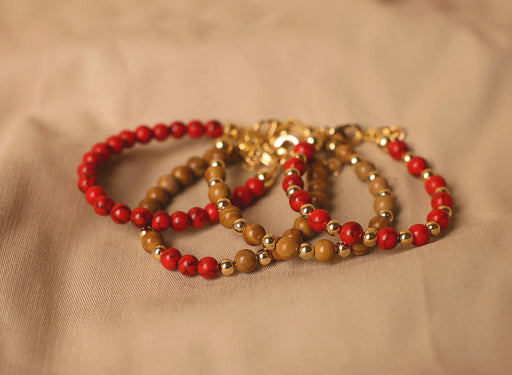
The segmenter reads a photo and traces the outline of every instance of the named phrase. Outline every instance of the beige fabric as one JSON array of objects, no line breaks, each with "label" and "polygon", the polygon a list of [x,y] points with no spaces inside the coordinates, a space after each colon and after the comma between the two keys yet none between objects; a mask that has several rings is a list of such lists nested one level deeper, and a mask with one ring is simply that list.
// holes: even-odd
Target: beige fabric
[{"label": "beige fabric", "polygon": [[[0,374],[151,374],[163,373],[254,374],[369,374],[505,374],[512,367],[511,268],[510,123],[512,119],[511,4],[497,1],[474,4],[457,0],[360,2],[162,1],[19,1],[4,2],[0,8],[0,237]],[[141,249],[135,229],[96,215],[76,187],[76,169],[83,153],[95,143],[126,128],[163,121],[216,118],[248,125],[263,117],[284,118],[291,115],[318,125],[357,121],[370,126],[398,123],[407,127],[409,145],[447,179],[456,200],[455,220],[445,236],[423,247],[389,252],[379,251],[327,265],[296,260],[274,264],[253,274],[207,281],[166,271]],[[114,199],[134,206],[158,177],[193,155],[201,154],[210,142],[188,140],[136,148],[109,162],[100,179]],[[420,182],[408,176],[404,168],[368,144],[360,152],[374,162],[391,183],[400,205],[398,229],[425,220],[430,202]],[[372,199],[365,186],[347,169],[333,181],[332,214],[341,221],[351,219],[366,223],[372,215]],[[242,239],[219,226],[167,237],[174,246],[198,256],[233,257],[236,250],[244,246]],[[264,224],[269,232],[279,233],[289,227],[294,217],[278,185],[244,216]],[[206,186],[200,182],[173,201],[171,210],[206,204]],[[233,166],[227,178],[232,187],[250,175]]]}]

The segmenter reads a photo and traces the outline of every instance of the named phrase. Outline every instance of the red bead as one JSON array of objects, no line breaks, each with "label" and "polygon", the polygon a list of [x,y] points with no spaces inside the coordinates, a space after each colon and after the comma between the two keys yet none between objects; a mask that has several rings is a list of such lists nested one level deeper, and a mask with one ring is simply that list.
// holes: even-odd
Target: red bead
[{"label": "red bead", "polygon": [[306,157],[308,161],[313,159],[315,154],[315,149],[313,145],[307,142],[303,141],[300,141],[292,150],[296,153],[304,154]]},{"label": "red bead", "polygon": [[86,201],[90,204],[93,205],[96,198],[100,196],[105,195],[105,191],[104,190],[101,186],[97,185],[89,187],[86,191],[85,194]]},{"label": "red bead", "polygon": [[205,127],[201,122],[197,120],[192,120],[194,121],[189,122],[187,126],[187,134],[192,138],[197,138],[201,137],[204,133],[205,131]]},{"label": "red bead", "polygon": [[171,226],[171,219],[168,213],[164,211],[158,211],[153,214],[152,223],[151,225],[155,231],[163,231],[167,229]]},{"label": "red bead", "polygon": [[95,212],[100,215],[105,216],[109,215],[111,210],[115,203],[110,197],[103,195],[96,198],[95,199],[93,205]]},{"label": "red bead", "polygon": [[387,144],[387,147],[392,158],[396,160],[400,160],[405,152],[407,152],[407,147],[406,143],[400,140],[396,140]]},{"label": "red bead", "polygon": [[91,187],[97,185],[97,181],[96,177],[91,177],[83,176],[85,177],[81,177],[78,181],[78,186],[81,191],[85,193],[89,187]]},{"label": "red bead", "polygon": [[314,230],[318,232],[325,230],[328,222],[332,219],[331,218],[329,214],[326,210],[322,209],[316,209],[311,212],[311,213],[308,220],[309,222],[310,227]]},{"label": "red bead", "polygon": [[112,136],[108,138],[107,137],[106,143],[110,148],[114,154],[119,154],[123,151],[124,147],[124,142],[122,138],[118,136]]},{"label": "red bead", "polygon": [[427,244],[430,238],[430,232],[428,228],[423,224],[414,224],[416,225],[412,225],[409,229],[413,236],[413,245],[417,246],[421,246]]},{"label": "red bead", "polygon": [[296,185],[302,188],[304,187],[304,183],[301,177],[297,175],[293,174],[291,175],[285,176],[282,183],[282,187],[285,192],[290,185]]},{"label": "red bead", "polygon": [[433,221],[438,223],[440,227],[441,231],[447,228],[449,224],[450,220],[450,218],[449,214],[445,211],[441,209],[434,209],[429,213],[427,217],[427,221]]},{"label": "red bead", "polygon": [[164,124],[158,124],[153,127],[153,133],[156,140],[162,141],[166,139],[167,139],[168,136],[170,131],[169,132],[169,128]]},{"label": "red bead", "polygon": [[94,164],[92,165],[98,166],[102,164],[102,160],[101,156],[97,153],[92,151],[88,151],[90,152],[85,153],[82,159],[82,162],[85,163]]},{"label": "red bead", "polygon": [[397,234],[395,230],[389,227],[385,227],[385,228],[380,229],[377,234],[377,243],[378,247],[384,250],[389,250],[393,249],[396,245],[398,240],[397,239]]},{"label": "red bead", "polygon": [[183,137],[187,130],[185,125],[181,122],[173,122],[169,127],[172,137],[176,139]]},{"label": "red bead", "polygon": [[214,203],[210,203],[205,206],[205,212],[207,213],[208,219],[211,223],[217,223],[219,220],[219,213]]},{"label": "red bead", "polygon": [[97,170],[94,164],[86,163],[82,163],[84,164],[80,164],[77,170],[78,176],[81,177],[93,177],[97,176]]},{"label": "red bead", "polygon": [[257,198],[261,197],[265,192],[264,182],[255,177],[252,177],[246,181],[245,186],[249,188],[253,194],[254,197]]},{"label": "red bead", "polygon": [[138,207],[133,210],[131,214],[131,222],[135,227],[140,228],[151,226],[152,222],[152,216],[151,212],[147,209],[146,208]]},{"label": "red bead", "polygon": [[160,260],[163,267],[169,270],[173,270],[177,269],[179,260],[182,256],[178,249],[172,248],[168,248],[162,252]]},{"label": "red bead", "polygon": [[292,168],[294,168],[298,169],[301,175],[305,173],[306,169],[306,165],[301,159],[297,158],[291,158],[286,162],[284,166],[284,170]]},{"label": "red bead", "polygon": [[211,279],[215,278],[218,274],[219,270],[219,266],[217,261],[214,258],[210,257],[203,257],[199,262],[197,266],[197,270],[200,275],[204,278],[207,279]]},{"label": "red bead", "polygon": [[131,216],[131,212],[130,208],[126,205],[121,203],[114,205],[111,210],[110,214],[113,221],[119,224],[124,224],[130,221]]},{"label": "red bead", "polygon": [[134,132],[133,132],[129,130],[122,130],[124,131],[120,132],[119,137],[123,140],[125,148],[130,148],[135,144],[136,140],[137,140],[135,135]]},{"label": "red bead", "polygon": [[415,176],[419,176],[423,170],[427,169],[427,163],[424,158],[418,157],[414,157],[408,162],[407,166],[408,170],[411,174]]},{"label": "red bead", "polygon": [[145,125],[140,125],[142,126],[137,127],[135,131],[135,135],[138,142],[142,144],[146,144],[147,143],[151,140],[153,136],[153,132],[152,131],[149,127]]},{"label": "red bead", "polygon": [[203,209],[199,207],[192,207],[188,212],[189,219],[191,224],[193,228],[200,228],[204,226],[208,223],[209,219],[207,212]]},{"label": "red bead", "polygon": [[364,235],[364,231],[360,224],[356,222],[351,221],[346,223],[340,228],[339,232],[341,241],[347,245],[351,246],[360,243],[362,240]]},{"label": "red bead", "polygon": [[98,143],[93,146],[91,150],[92,152],[97,154],[97,155],[101,160],[101,162],[104,162],[110,158],[111,153],[110,149],[106,144],[102,143]]},{"label": "red bead", "polygon": [[215,138],[220,137],[223,133],[223,128],[221,123],[215,120],[211,120],[207,122],[206,122],[205,126],[206,130],[206,135],[211,138]]},{"label": "red bead", "polygon": [[238,207],[243,208],[247,207],[252,204],[252,203],[254,199],[253,195],[250,189],[244,185],[245,186],[239,186],[234,189],[232,194],[231,199],[232,204]]},{"label": "red bead", "polygon": [[295,192],[290,196],[289,200],[289,204],[291,208],[295,211],[299,211],[301,206],[305,204],[310,203],[311,199],[309,194],[308,192],[303,190],[300,190]]},{"label": "red bead", "polygon": [[175,211],[171,216],[171,226],[174,231],[179,232],[184,231],[188,228],[189,224],[189,218],[187,214],[181,211]]},{"label": "red bead", "polygon": [[183,255],[178,262],[178,266],[179,272],[186,276],[194,276],[197,272],[197,267],[198,263],[197,258],[191,255]]},{"label": "red bead", "polygon": [[436,189],[440,187],[445,187],[446,185],[444,178],[438,175],[434,175],[427,179],[425,183],[425,188],[427,192],[429,195],[433,195]]},{"label": "red bead", "polygon": [[440,206],[447,206],[451,208],[453,205],[453,200],[450,194],[445,192],[439,192],[434,194],[432,198],[431,203],[432,208],[436,209]]}]

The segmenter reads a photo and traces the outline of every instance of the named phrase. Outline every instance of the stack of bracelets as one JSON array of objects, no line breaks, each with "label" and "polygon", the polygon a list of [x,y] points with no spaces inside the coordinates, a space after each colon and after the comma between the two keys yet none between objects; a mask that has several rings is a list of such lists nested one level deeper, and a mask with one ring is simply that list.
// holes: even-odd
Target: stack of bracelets
[{"label": "stack of bracelets", "polygon": [[[185,276],[201,275],[205,279],[215,278],[219,273],[228,276],[238,272],[249,273],[274,261],[289,260],[298,256],[306,261],[313,258],[321,262],[330,262],[337,255],[342,258],[365,255],[374,245],[384,250],[391,250],[398,246],[422,246],[446,229],[451,219],[453,202],[445,181],[441,176],[435,174],[424,159],[409,152],[403,128],[387,127],[364,131],[357,125],[345,125],[334,128],[317,128],[306,126],[295,120],[288,120],[282,123],[275,120],[260,121],[253,127],[239,127],[233,124],[224,125],[214,120],[204,123],[194,120],[186,124],[177,121],[170,125],[158,124],[152,128],[140,126],[133,131],[125,130],[95,145],[84,156],[78,170],[78,186],[97,214],[110,217],[117,224],[131,223],[138,229],[143,248],[169,270],[177,270]],[[153,139],[163,141],[169,138],[180,139],[186,135],[196,140],[204,135],[214,139],[214,145],[201,156],[190,157],[183,165],[175,167],[170,173],[159,178],[155,186],[150,188],[134,210],[124,203],[116,203],[97,182],[98,169],[111,158],[138,143],[147,144]],[[388,152],[392,158],[405,164],[410,174],[421,179],[431,199],[432,210],[428,213],[425,223],[416,224],[398,232],[392,228],[395,212],[395,198],[384,178],[374,165],[355,152],[354,148],[364,142],[371,142]],[[375,214],[369,221],[366,229],[355,221],[342,222],[331,218],[327,208],[328,179],[345,166],[351,166],[359,179],[367,183],[371,194],[376,198],[373,205]],[[209,223],[216,223],[241,235],[246,244],[256,249],[238,249],[232,259],[217,260],[211,256],[198,260],[194,255],[181,253],[177,248],[165,246],[162,232],[170,228],[176,232],[202,227]],[[256,202],[272,185],[281,171],[284,175],[281,185],[293,210],[300,213],[289,228],[280,235],[269,234],[263,226],[243,218],[242,210]],[[188,212],[176,211],[170,215],[165,209],[171,198],[203,176],[208,186],[208,202],[202,207],[192,207]],[[232,189],[226,183],[226,165],[237,162],[256,172],[245,184]],[[313,244],[305,241],[324,231],[336,240],[322,239]]]}]

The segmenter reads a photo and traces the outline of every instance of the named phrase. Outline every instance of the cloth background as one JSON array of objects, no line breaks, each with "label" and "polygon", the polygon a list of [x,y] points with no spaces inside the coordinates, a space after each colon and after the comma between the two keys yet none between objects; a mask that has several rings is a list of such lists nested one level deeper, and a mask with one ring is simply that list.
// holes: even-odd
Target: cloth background
[{"label": "cloth background", "polygon": [[[226,374],[332,374],[505,374],[512,366],[511,230],[510,159],[512,107],[512,6],[506,1],[469,2],[458,0],[415,1],[279,2],[257,1],[18,1],[0,3],[0,370],[1,374]],[[451,229],[440,239],[420,248],[379,251],[326,265],[298,259],[274,264],[252,274],[206,280],[166,271],[141,249],[135,229],[96,215],[76,187],[76,169],[83,155],[92,145],[126,128],[165,121],[215,118],[248,126],[262,118],[292,116],[319,126],[357,121],[368,127],[397,123],[407,128],[409,147],[429,160],[435,171],[446,177],[457,204]],[[99,179],[113,199],[135,205],[158,178],[193,155],[199,155],[212,143],[205,139],[139,146],[110,161]],[[407,170],[369,144],[359,150],[387,176],[399,203],[398,229],[423,221],[431,205],[421,183],[407,175]],[[347,167],[332,183],[331,213],[340,221],[355,220],[366,224],[372,215],[373,198]],[[165,235],[172,245],[198,256],[231,257],[245,245],[240,237],[220,227],[213,226],[197,231]],[[280,233],[289,227],[296,215],[289,210],[279,184],[244,216],[250,220],[263,223],[269,233]],[[205,183],[198,183],[171,202],[170,211],[207,204]],[[250,174],[232,166],[227,180],[233,187]]]}]

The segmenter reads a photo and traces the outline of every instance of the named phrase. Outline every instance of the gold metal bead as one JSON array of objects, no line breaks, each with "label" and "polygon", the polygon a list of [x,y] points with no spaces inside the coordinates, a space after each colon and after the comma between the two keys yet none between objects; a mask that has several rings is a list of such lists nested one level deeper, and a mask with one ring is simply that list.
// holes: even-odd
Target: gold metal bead
[{"label": "gold metal bead", "polygon": [[307,158],[304,154],[300,153],[293,153],[293,156],[303,161],[303,162],[307,162]]},{"label": "gold metal bead", "polygon": [[367,176],[368,181],[372,181],[376,179],[376,178],[381,176],[379,171],[375,170],[370,172],[369,172]]},{"label": "gold metal bead", "polygon": [[248,224],[247,220],[243,218],[239,218],[234,221],[232,227],[235,232],[242,234]]},{"label": "gold metal bead", "polygon": [[310,135],[306,140],[308,143],[314,146],[315,150],[316,151],[318,152],[322,150],[324,142],[317,137],[312,135]]},{"label": "gold metal bead", "polygon": [[335,220],[332,220],[327,223],[326,230],[329,235],[334,236],[338,235],[339,230],[341,226],[341,224],[339,221]]},{"label": "gold metal bead", "polygon": [[213,167],[218,167],[225,168],[225,162],[221,160],[213,160],[210,162],[210,166]]},{"label": "gold metal bead", "polygon": [[410,161],[414,156],[415,155],[411,152],[407,152],[402,155],[402,161],[406,164],[408,164]]},{"label": "gold metal bead", "polygon": [[294,175],[301,176],[300,171],[296,168],[290,168],[285,170],[285,176]]},{"label": "gold metal bead", "polygon": [[368,247],[372,247],[375,246],[376,242],[376,240],[377,230],[374,228],[368,228],[365,232],[363,238],[363,244]]},{"label": "gold metal bead", "polygon": [[264,266],[268,265],[271,261],[272,259],[269,252],[263,248],[256,253],[259,263],[263,266]]},{"label": "gold metal bead", "polygon": [[423,170],[420,175],[422,180],[425,181],[434,175],[434,171],[430,168],[426,168],[428,169]]},{"label": "gold metal bead", "polygon": [[270,174],[268,170],[263,168],[258,171],[257,170],[256,176],[259,180],[264,181],[266,181],[270,176]]},{"label": "gold metal bead", "polygon": [[235,271],[234,262],[228,259],[222,259],[220,263],[220,268],[221,272],[224,276],[228,276],[232,275]]},{"label": "gold metal bead", "polygon": [[262,238],[261,242],[262,246],[267,250],[274,250],[277,242],[277,238],[273,235],[267,234]]},{"label": "gold metal bead", "polygon": [[232,140],[228,139],[226,135],[223,136],[215,140],[215,148],[220,149],[226,150],[228,153],[232,151],[233,147]]},{"label": "gold metal bead", "polygon": [[384,189],[380,191],[379,191],[377,195],[378,196],[393,196],[393,195],[390,189]]},{"label": "gold metal bead", "polygon": [[435,190],[434,194],[440,193],[443,192],[449,194],[450,194],[450,191],[448,187],[442,186],[443,187],[439,187]]},{"label": "gold metal bead", "polygon": [[166,249],[166,247],[162,245],[157,245],[151,252],[152,256],[157,260],[160,261],[162,252]]},{"label": "gold metal bead", "polygon": [[145,228],[141,228],[139,233],[139,237],[142,239],[146,234],[153,230],[151,227],[143,227]]},{"label": "gold metal bead", "polygon": [[305,242],[301,243],[298,250],[298,254],[301,259],[308,260],[312,259],[314,256],[314,248],[312,244]]},{"label": "gold metal bead", "polygon": [[408,230],[404,230],[399,232],[398,237],[399,244],[404,247],[409,246],[412,244],[414,239],[412,233]]},{"label": "gold metal bead", "polygon": [[296,192],[302,190],[302,188],[300,186],[296,185],[291,185],[287,187],[286,192],[288,198],[289,198]]},{"label": "gold metal bead", "polygon": [[337,140],[332,139],[328,141],[326,145],[327,150],[331,152],[334,152],[337,146],[340,144],[338,140]]},{"label": "gold metal bead", "polygon": [[451,219],[452,213],[452,209],[448,206],[446,206],[442,205],[444,206],[439,206],[438,209],[441,209],[447,213],[448,213],[448,214]]},{"label": "gold metal bead", "polygon": [[226,198],[222,198],[216,201],[216,205],[217,209],[219,212],[230,206],[230,200]]},{"label": "gold metal bead", "polygon": [[393,222],[394,218],[393,212],[389,210],[381,210],[378,215],[380,216],[388,219],[390,223]]},{"label": "gold metal bead", "polygon": [[224,125],[223,129],[224,129],[223,133],[225,134],[234,136],[238,134],[239,130],[239,128],[236,124],[232,123],[228,123]]},{"label": "gold metal bead", "polygon": [[336,251],[338,255],[339,256],[343,258],[347,257],[351,254],[352,250],[352,246],[348,246],[341,242],[337,242],[335,245]]},{"label": "gold metal bead", "polygon": [[358,154],[354,154],[350,156],[349,160],[349,164],[353,166],[355,165],[362,160],[361,156]]},{"label": "gold metal bead", "polygon": [[440,234],[441,230],[441,229],[438,223],[433,221],[430,221],[426,223],[426,225],[429,230],[431,235],[433,236],[437,236]]},{"label": "gold metal bead", "polygon": [[315,210],[315,208],[311,203],[307,203],[307,204],[302,205],[299,210],[299,213],[305,218],[309,218],[310,215],[313,210]]},{"label": "gold metal bead", "polygon": [[214,186],[216,184],[225,182],[222,180],[224,179],[218,178],[211,178],[213,179],[209,180],[208,185],[210,187]]},{"label": "gold metal bead", "polygon": [[382,150],[387,152],[388,151],[387,147],[386,147],[389,141],[390,141],[389,137],[385,136],[381,136],[377,141],[377,146],[382,149]]}]

